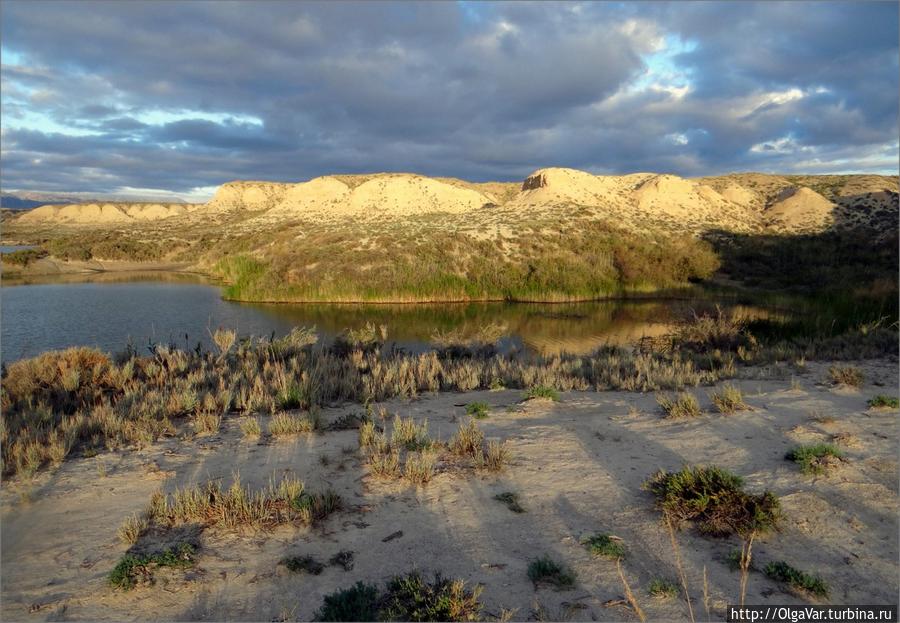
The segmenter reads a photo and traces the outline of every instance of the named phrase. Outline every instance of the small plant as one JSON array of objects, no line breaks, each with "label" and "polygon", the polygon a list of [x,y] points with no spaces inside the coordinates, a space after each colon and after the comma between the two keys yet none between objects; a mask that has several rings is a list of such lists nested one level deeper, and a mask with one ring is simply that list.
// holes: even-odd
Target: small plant
[{"label": "small plant", "polygon": [[510,460],[510,453],[505,443],[495,440],[490,440],[485,448],[481,453],[476,455],[476,463],[479,468],[489,471],[500,471]]},{"label": "small plant", "polygon": [[701,411],[699,403],[694,395],[688,392],[684,392],[673,398],[667,395],[661,395],[657,396],[657,401],[664,412],[667,418],[675,418],[696,417],[701,415]]},{"label": "small plant", "polygon": [[147,518],[133,514],[126,518],[122,525],[118,528],[117,535],[122,542],[129,545],[134,545],[149,527],[149,522]]},{"label": "small plant", "polygon": [[484,439],[484,435],[472,419],[465,424],[461,424],[458,429],[457,433],[449,440],[449,448],[452,453],[459,456],[470,456],[474,457],[478,456],[481,450]]},{"label": "small plant", "polygon": [[776,528],[781,515],[779,501],[771,492],[765,491],[761,494],[751,494],[744,491],[742,479],[726,470],[712,466],[683,467],[679,472],[659,471],[643,486],[656,495],[658,508],[677,525],[686,521],[694,522],[702,534],[713,536],[727,536],[735,533],[741,536],[765,533]]},{"label": "small plant", "polygon": [[374,421],[370,420],[362,423],[359,428],[358,432],[359,448],[368,448],[374,444],[376,432]]},{"label": "small plant", "polygon": [[301,385],[296,383],[288,383],[281,389],[276,398],[277,405],[282,410],[289,410],[308,407],[309,403],[306,393]]},{"label": "small plant", "polygon": [[554,401],[560,401],[560,396],[559,392],[551,387],[540,385],[538,386],[534,386],[528,389],[524,395],[523,400],[543,399],[548,399]]},{"label": "small plant", "polygon": [[271,417],[269,424],[269,430],[270,434],[276,437],[295,435],[313,432],[316,428],[316,420],[308,415],[299,415],[287,413],[279,413]]},{"label": "small plant", "polygon": [[400,473],[400,462],[399,453],[395,451],[390,451],[385,453],[374,453],[369,456],[368,463],[371,475],[381,478],[388,479],[396,478]]},{"label": "small plant", "polygon": [[860,388],[864,382],[864,376],[861,370],[855,366],[842,366],[834,365],[829,368],[829,377],[834,384],[839,385],[856,388]]},{"label": "small plant", "polygon": [[573,588],[575,583],[576,577],[573,571],[557,563],[545,555],[533,561],[528,566],[528,576],[535,586],[536,589],[539,584],[548,584],[553,586],[559,590],[567,590]]},{"label": "small plant", "polygon": [[679,590],[676,584],[668,580],[658,578],[654,578],[649,584],[647,590],[649,595],[657,598],[668,599],[677,597]]},{"label": "small plant", "polygon": [[411,451],[428,448],[431,444],[427,431],[427,420],[417,425],[412,417],[405,419],[398,415],[396,415],[393,422],[393,431],[391,437],[391,442],[394,447],[399,448],[404,447]]},{"label": "small plant", "polygon": [[404,469],[404,475],[407,480],[414,484],[425,484],[430,481],[434,474],[436,462],[436,453],[427,452],[415,452],[408,455]]},{"label": "small plant", "polygon": [[834,466],[842,460],[844,455],[839,449],[830,444],[815,444],[813,445],[797,446],[791,450],[785,455],[785,459],[792,461],[798,464],[804,474],[822,474],[830,467]]},{"label": "small plant", "polygon": [[882,408],[895,409],[900,408],[900,398],[884,395],[878,395],[868,400],[867,403],[870,408]]},{"label": "small plant", "polygon": [[324,570],[325,566],[309,555],[300,557],[289,557],[282,560],[280,564],[284,564],[287,569],[293,573],[307,573],[313,575],[319,575]]},{"label": "small plant", "polygon": [[769,562],[764,568],[764,572],[766,576],[773,580],[787,585],[796,590],[808,593],[818,597],[828,598],[829,589],[826,583],[821,577],[808,574],[795,568],[783,561]]},{"label": "small plant", "polygon": [[737,387],[730,384],[725,384],[720,392],[711,394],[711,399],[714,405],[720,413],[728,415],[743,410],[749,409],[749,405],[744,402],[741,390]]},{"label": "small plant", "polygon": [[219,431],[221,420],[221,415],[211,412],[205,411],[194,416],[193,421],[195,431],[199,434],[213,434]]},{"label": "small plant", "polygon": [[615,560],[620,559],[625,557],[625,549],[620,538],[609,535],[601,534],[597,534],[583,539],[582,543],[594,555],[601,556]]},{"label": "small plant", "polygon": [[314,617],[316,621],[378,621],[379,599],[379,592],[377,586],[364,583],[360,581],[348,589],[339,590],[324,597],[322,607],[316,612]]},{"label": "small plant", "polygon": [[244,436],[248,438],[258,438],[261,434],[261,426],[258,418],[250,417],[241,419],[240,424],[240,428]]},{"label": "small plant", "polygon": [[473,402],[467,404],[465,408],[466,414],[476,419],[483,419],[488,417],[489,411],[489,406],[483,402]]},{"label": "small plant", "polygon": [[345,571],[349,571],[353,569],[354,565],[354,552],[349,550],[342,550],[329,559],[329,564],[336,566],[340,566]]},{"label": "small plant", "polygon": [[518,493],[512,492],[504,492],[494,496],[494,499],[505,504],[509,510],[515,513],[523,513],[527,511],[520,505]]},{"label": "small plant", "polygon": [[153,584],[152,567],[187,567],[193,565],[196,549],[191,543],[182,543],[174,547],[158,552],[147,555],[125,554],[110,573],[107,580],[113,587],[128,590],[132,589],[139,583]]}]

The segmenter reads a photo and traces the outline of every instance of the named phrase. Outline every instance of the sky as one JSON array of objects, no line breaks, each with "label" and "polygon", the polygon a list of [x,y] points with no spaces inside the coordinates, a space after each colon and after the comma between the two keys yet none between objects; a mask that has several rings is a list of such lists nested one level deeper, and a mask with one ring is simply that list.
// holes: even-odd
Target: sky
[{"label": "sky", "polygon": [[898,3],[890,2],[513,3],[451,2],[109,2],[4,0],[0,14],[0,54],[2,58],[0,184],[3,189],[106,194],[156,194],[203,200],[220,184],[235,179],[301,181],[325,174],[400,171],[481,181],[519,181],[537,168],[562,165],[608,175],[650,170],[692,177],[738,171],[798,173],[898,172]]}]

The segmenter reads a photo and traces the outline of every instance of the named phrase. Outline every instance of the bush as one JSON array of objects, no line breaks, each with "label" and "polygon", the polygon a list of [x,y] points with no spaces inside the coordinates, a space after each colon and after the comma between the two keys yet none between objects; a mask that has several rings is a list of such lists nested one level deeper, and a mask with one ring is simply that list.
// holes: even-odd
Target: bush
[{"label": "bush", "polygon": [[358,582],[351,588],[337,591],[324,597],[322,607],[315,613],[315,621],[479,621],[482,605],[478,600],[481,592],[481,586],[469,591],[462,580],[451,580],[436,574],[433,582],[427,582],[418,571],[401,576],[396,576],[389,581],[385,591],[381,593],[377,586]]},{"label": "bush", "polygon": [[123,556],[108,576],[108,581],[113,587],[128,590],[132,589],[139,583],[153,583],[152,567],[187,567],[193,565],[196,548],[191,543],[180,543],[180,544],[162,551],[146,555],[127,554]]},{"label": "bush", "polygon": [[741,390],[737,387],[730,384],[725,384],[720,392],[712,394],[711,399],[713,403],[721,414],[731,414],[737,411],[749,409],[749,406],[744,402]]},{"label": "bush", "polygon": [[679,591],[678,587],[672,582],[668,580],[658,578],[654,578],[649,584],[647,590],[649,595],[660,598],[664,598],[666,599],[675,597],[678,595]]},{"label": "bush", "polygon": [[575,583],[576,577],[574,572],[567,568],[557,563],[546,555],[531,562],[528,567],[528,576],[535,586],[536,589],[539,584],[549,584],[560,590],[567,590],[573,588]]},{"label": "bush", "polygon": [[615,538],[604,534],[596,534],[581,541],[592,554],[613,559],[621,559],[625,557],[625,549],[620,539]]},{"label": "bush", "polygon": [[829,368],[829,376],[833,383],[840,385],[856,388],[860,388],[864,382],[864,376],[861,370],[855,366],[842,366],[834,365]]},{"label": "bush", "polygon": [[480,620],[481,605],[478,600],[482,588],[478,587],[473,591],[466,591],[463,580],[449,580],[437,574],[431,583],[425,581],[419,573],[414,572],[407,575],[395,577],[389,582],[382,604],[380,615],[382,620],[405,621],[475,621]]},{"label": "bush", "polygon": [[489,407],[485,402],[474,402],[466,405],[466,414],[476,419],[483,419],[488,417]]},{"label": "bush", "polygon": [[785,455],[785,459],[792,461],[798,464],[804,474],[820,474],[825,472],[827,468],[835,465],[843,459],[843,453],[837,448],[830,444],[816,444],[812,445],[798,446],[791,450]]},{"label": "bush", "polygon": [[339,590],[324,597],[322,606],[314,615],[315,621],[344,621],[357,622],[378,620],[378,612],[379,592],[377,586],[366,584],[360,581],[348,589]]},{"label": "bush", "polygon": [[895,409],[900,408],[900,398],[883,395],[878,395],[873,398],[868,400],[867,403],[870,408],[886,408]]},{"label": "bush", "polygon": [[818,597],[828,598],[829,588],[825,582],[821,577],[808,574],[795,568],[783,561],[769,562],[764,568],[764,572],[766,576],[775,581],[786,584],[792,588],[801,591],[806,592]]},{"label": "bush", "polygon": [[716,467],[697,466],[684,468],[677,472],[658,471],[644,486],[657,496],[658,507],[677,525],[687,521],[694,522],[701,534],[716,536],[762,534],[776,528],[781,515],[778,499],[769,490],[757,495],[744,492],[742,479],[726,470]]},{"label": "bush", "polygon": [[664,412],[667,418],[675,418],[696,417],[701,415],[701,411],[699,403],[694,395],[688,392],[684,392],[673,398],[667,395],[663,395],[657,396],[657,401]]}]

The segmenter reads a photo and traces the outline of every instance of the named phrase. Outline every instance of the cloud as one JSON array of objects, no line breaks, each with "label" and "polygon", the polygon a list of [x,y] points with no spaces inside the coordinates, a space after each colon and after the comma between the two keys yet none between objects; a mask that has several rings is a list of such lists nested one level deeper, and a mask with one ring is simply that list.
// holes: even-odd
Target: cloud
[{"label": "cloud", "polygon": [[831,172],[863,169],[897,173],[898,5],[880,2],[764,3],[365,3],[33,2],[8,0],[2,16],[2,187],[111,193],[126,187],[190,193],[234,179],[300,180],[327,173],[401,170],[474,179],[521,179],[536,167],[558,165],[611,173],[658,169],[691,176],[741,170]]}]

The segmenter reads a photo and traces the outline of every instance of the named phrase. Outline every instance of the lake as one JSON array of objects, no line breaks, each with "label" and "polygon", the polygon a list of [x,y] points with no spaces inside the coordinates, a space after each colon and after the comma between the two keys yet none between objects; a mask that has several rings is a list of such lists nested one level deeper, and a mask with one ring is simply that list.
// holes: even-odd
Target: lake
[{"label": "lake", "polygon": [[[296,325],[316,326],[322,339],[328,340],[347,328],[360,328],[368,322],[387,326],[389,342],[414,351],[425,348],[435,330],[469,335],[490,322],[504,326],[508,336],[499,342],[501,350],[523,349],[548,355],[561,352],[588,353],[605,344],[633,344],[643,336],[656,336],[670,331],[673,322],[697,309],[712,307],[711,301],[659,300],[618,300],[571,304],[489,303],[398,305],[251,304],[222,301],[218,287],[197,276],[173,273],[101,273],[94,275],[71,275],[39,280],[0,288],[0,357],[5,362],[75,345],[93,346],[108,352],[122,351],[130,341],[144,354],[149,342],[173,343],[180,348],[193,348],[198,341],[210,347],[210,332],[219,327],[236,329],[240,335],[283,335]],[[751,316],[765,314],[759,310],[743,308]]]}]

